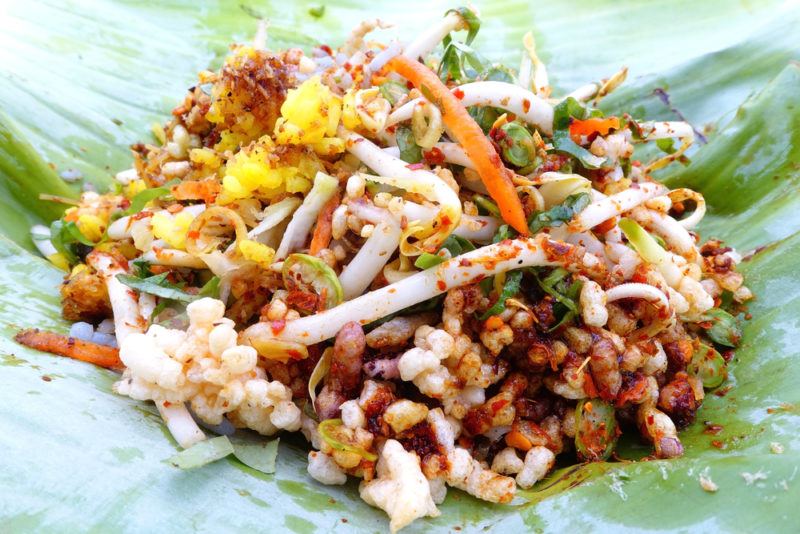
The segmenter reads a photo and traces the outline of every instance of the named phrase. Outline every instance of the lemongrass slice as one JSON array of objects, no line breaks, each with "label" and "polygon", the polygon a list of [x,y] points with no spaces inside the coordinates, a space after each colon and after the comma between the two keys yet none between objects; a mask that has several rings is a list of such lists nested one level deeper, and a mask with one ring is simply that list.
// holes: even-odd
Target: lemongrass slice
[{"label": "lemongrass slice", "polygon": [[270,338],[275,338],[310,345],[332,338],[349,320],[366,324],[439,295],[450,289],[473,283],[502,272],[530,266],[561,266],[594,279],[604,279],[607,273],[604,264],[595,256],[584,253],[579,247],[561,242],[552,241],[542,234],[533,238],[524,238],[505,241],[478,249],[451,259],[441,264],[317,314],[287,322],[281,332],[274,332],[270,324],[258,323],[248,328],[243,334],[244,341],[254,345]]}]

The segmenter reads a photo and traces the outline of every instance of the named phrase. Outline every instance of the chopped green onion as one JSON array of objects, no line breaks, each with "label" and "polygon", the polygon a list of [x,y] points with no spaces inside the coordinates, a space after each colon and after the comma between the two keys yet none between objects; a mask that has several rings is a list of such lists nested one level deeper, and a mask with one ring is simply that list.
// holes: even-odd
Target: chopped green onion
[{"label": "chopped green onion", "polygon": [[636,222],[627,218],[622,218],[618,224],[625,236],[636,251],[645,261],[654,265],[661,273],[669,285],[673,286],[678,283],[682,275],[679,269],[671,260],[667,252],[658,243],[651,234],[646,231]]},{"label": "chopped green onion", "polygon": [[531,134],[524,126],[517,122],[510,122],[500,126],[500,131],[504,132],[505,136],[499,139],[498,143],[502,150],[502,156],[508,162],[518,167],[524,167],[532,163],[536,158],[536,148]]},{"label": "chopped green onion", "polygon": [[343,289],[335,272],[325,262],[318,258],[307,254],[296,253],[288,256],[283,265],[282,274],[285,286],[289,288],[296,287],[309,288],[325,300],[325,309],[330,309],[341,303],[344,298]]},{"label": "chopped green onion", "polygon": [[171,457],[167,460],[172,466],[182,469],[191,469],[204,466],[227,456],[233,453],[234,449],[230,441],[227,436],[221,436],[214,438],[202,441],[190,447]]}]

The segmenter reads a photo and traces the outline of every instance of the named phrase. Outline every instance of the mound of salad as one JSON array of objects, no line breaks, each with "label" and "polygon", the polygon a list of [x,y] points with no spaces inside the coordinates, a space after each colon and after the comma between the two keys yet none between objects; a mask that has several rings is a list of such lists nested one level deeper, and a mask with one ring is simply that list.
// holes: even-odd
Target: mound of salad
[{"label": "mound of salad", "polygon": [[75,322],[69,336],[31,329],[18,333],[19,343],[119,371],[115,393],[154,403],[182,451],[173,463],[193,467],[233,452],[227,437],[244,428],[265,436],[299,431],[309,440],[308,475],[321,483],[338,485],[357,477],[361,498],[388,513],[392,533],[424,516],[436,516],[450,486],[493,503],[506,503],[547,476],[554,466],[611,459],[621,433],[635,433],[652,445],[652,458],[674,458],[684,453],[678,430],[692,422],[707,390],[721,385],[740,334],[735,308],[752,297],[736,268],[741,256],[715,239],[702,243],[694,229],[707,211],[703,196],[689,189],[669,190],[650,174],[684,158],[696,134],[687,122],[639,121],[627,114],[607,117],[596,106],[625,79],[626,70],[565,95],[554,95],[530,33],[524,37],[519,70],[490,62],[471,46],[481,24],[473,9],[453,9],[411,42],[371,40],[370,33],[388,26],[377,19],[360,23],[338,50],[323,44],[311,50],[268,51],[264,25],[252,45],[233,45],[219,72],[203,71],[163,125],[153,126],[154,141],[132,145],[133,168],[119,172],[110,192],[85,191],[50,227],[35,226],[32,236],[43,255],[68,273],[61,288],[64,318]]}]

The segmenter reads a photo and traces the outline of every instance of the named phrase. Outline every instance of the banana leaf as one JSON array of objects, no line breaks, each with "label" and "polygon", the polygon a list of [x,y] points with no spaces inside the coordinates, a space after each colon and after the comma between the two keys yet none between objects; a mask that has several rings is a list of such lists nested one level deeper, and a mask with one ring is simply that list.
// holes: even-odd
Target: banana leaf
[{"label": "banana leaf", "polygon": [[[114,373],[19,347],[11,339],[18,328],[32,326],[65,332],[69,325],[60,319],[57,287],[63,274],[32,253],[27,226],[58,216],[59,206],[38,201],[39,193],[74,196],[79,187],[62,183],[57,173],[77,169],[95,188],[109,185],[112,173],[131,165],[126,145],[148,137],[151,122],[162,121],[201,69],[218,65],[229,42],[250,40],[258,17],[270,17],[269,47],[307,46],[320,40],[337,44],[361,18],[378,17],[395,23],[403,36],[441,15],[450,5],[412,0],[398,10],[388,2],[344,0],[317,17],[309,10],[321,3],[193,1],[131,2],[34,1],[0,4],[0,235],[0,421],[0,522],[3,532],[281,530],[302,533],[321,531],[386,531],[385,516],[359,500],[355,481],[343,487],[323,487],[305,475],[306,451],[301,440],[282,439],[276,473],[266,476],[231,457],[194,471],[181,471],[164,462],[178,450],[152,406],[111,394]],[[560,468],[510,506],[491,506],[452,489],[439,518],[417,522],[408,531],[524,530],[789,532],[796,531],[800,498],[800,370],[797,337],[800,332],[800,289],[795,262],[800,261],[800,71],[799,10],[789,3],[762,1],[735,4],[721,0],[657,2],[560,0],[549,2],[479,2],[485,24],[474,46],[491,59],[517,64],[521,34],[532,29],[557,91],[567,91],[628,65],[630,81],[603,103],[607,111],[628,111],[638,117],[674,120],[679,112],[707,134],[708,143],[692,154],[689,166],[668,170],[663,177],[672,186],[690,186],[706,195],[710,213],[700,230],[705,237],[717,236],[751,255],[741,266],[755,295],[724,396],[708,395],[695,424],[680,435],[687,452],[682,459],[632,463],[619,461]],[[647,455],[647,448],[632,439],[621,444],[620,455],[626,460]],[[702,473],[720,486],[716,494],[702,491],[698,479]],[[719,435],[709,435],[705,423],[723,426]]]}]

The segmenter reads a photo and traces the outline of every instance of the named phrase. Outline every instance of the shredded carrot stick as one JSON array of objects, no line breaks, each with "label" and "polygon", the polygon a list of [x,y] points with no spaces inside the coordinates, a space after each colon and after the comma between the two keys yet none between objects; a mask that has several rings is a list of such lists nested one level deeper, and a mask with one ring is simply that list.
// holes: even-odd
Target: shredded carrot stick
[{"label": "shredded carrot stick", "polygon": [[19,332],[14,338],[16,342],[34,349],[90,363],[102,367],[119,371],[125,367],[119,357],[119,350],[112,347],[84,341],[65,335],[34,329],[27,329]]},{"label": "shredded carrot stick", "polygon": [[332,217],[334,212],[340,201],[340,197],[337,192],[324,206],[318,216],[310,245],[309,250],[309,255],[315,255],[330,244],[332,233]]},{"label": "shredded carrot stick", "polygon": [[582,136],[589,136],[595,133],[602,135],[607,135],[611,129],[619,129],[620,123],[618,117],[612,117],[604,118],[596,117],[583,120],[573,120],[570,124],[569,128],[570,136],[575,143],[580,143]]},{"label": "shredded carrot stick", "polygon": [[528,235],[529,231],[521,201],[512,182],[512,173],[503,164],[498,153],[478,125],[471,117],[462,103],[440,80],[436,74],[421,63],[403,56],[397,56],[388,62],[386,69],[396,72],[408,80],[440,108],[445,124],[456,138],[457,142],[464,148],[491,196],[497,204],[504,220],[522,235]]}]

